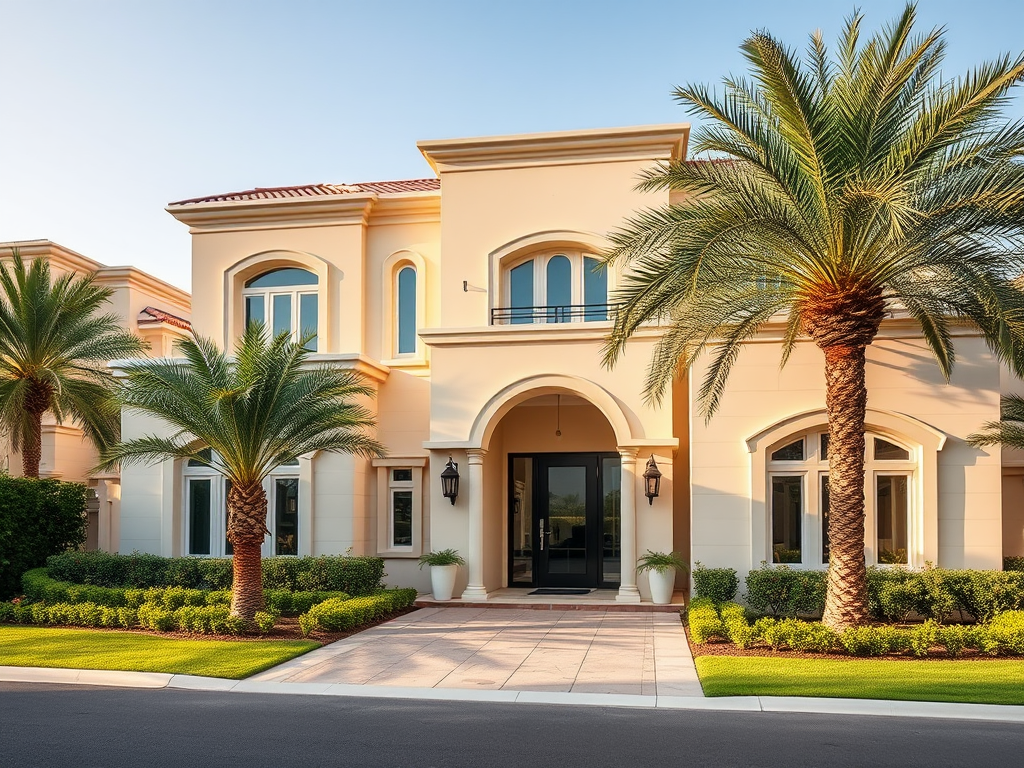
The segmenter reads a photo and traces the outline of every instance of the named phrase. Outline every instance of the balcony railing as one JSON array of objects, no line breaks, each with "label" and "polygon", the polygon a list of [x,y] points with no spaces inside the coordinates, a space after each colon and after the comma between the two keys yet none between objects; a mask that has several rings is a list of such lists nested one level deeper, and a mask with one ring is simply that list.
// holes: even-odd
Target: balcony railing
[{"label": "balcony railing", "polygon": [[602,322],[614,320],[619,306],[618,304],[581,304],[573,305],[514,307],[500,307],[491,309],[491,325],[570,323],[577,322]]}]

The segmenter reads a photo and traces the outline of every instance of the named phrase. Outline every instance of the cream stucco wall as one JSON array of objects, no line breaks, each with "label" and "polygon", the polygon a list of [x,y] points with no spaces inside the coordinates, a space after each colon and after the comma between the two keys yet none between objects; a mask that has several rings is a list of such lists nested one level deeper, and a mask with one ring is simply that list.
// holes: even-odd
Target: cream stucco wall
[{"label": "cream stucco wall", "polygon": [[[922,487],[917,501],[924,505],[924,549],[922,559],[946,567],[1000,568],[1002,555],[1000,511],[1000,456],[971,447],[963,439],[983,422],[998,415],[999,365],[980,337],[966,332],[956,339],[957,364],[950,383],[945,383],[922,339],[911,326],[888,324],[867,353],[868,408],[878,412],[909,415],[946,436],[933,470],[918,469],[918,476],[936,490]],[[761,430],[797,414],[824,408],[823,357],[811,342],[799,342],[786,368],[779,370],[780,344],[769,339],[746,344],[733,370],[718,413],[708,424],[693,408],[691,452],[692,558],[710,565],[734,567],[743,573],[769,556],[758,533],[767,530],[767,513],[764,503],[765,468],[755,461],[746,441]],[[705,358],[692,370],[692,387],[698,387],[708,365]]]}]

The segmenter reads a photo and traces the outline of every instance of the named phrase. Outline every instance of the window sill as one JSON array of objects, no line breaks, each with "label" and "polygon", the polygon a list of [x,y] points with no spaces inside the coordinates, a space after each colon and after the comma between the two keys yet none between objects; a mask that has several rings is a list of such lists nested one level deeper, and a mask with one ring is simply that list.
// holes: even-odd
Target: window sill
[{"label": "window sill", "polygon": [[378,550],[377,555],[378,557],[391,559],[418,559],[421,553],[415,548],[404,549]]},{"label": "window sill", "polygon": [[380,361],[382,365],[392,368],[406,369],[425,368],[429,366],[429,362],[424,356],[405,356],[401,357],[386,359]]}]

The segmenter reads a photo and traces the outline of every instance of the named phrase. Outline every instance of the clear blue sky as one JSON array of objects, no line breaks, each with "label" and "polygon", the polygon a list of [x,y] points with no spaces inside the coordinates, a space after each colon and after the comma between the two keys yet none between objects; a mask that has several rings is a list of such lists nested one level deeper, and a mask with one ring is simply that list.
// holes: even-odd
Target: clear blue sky
[{"label": "clear blue sky", "polygon": [[[415,147],[416,140],[687,121],[688,116],[670,97],[672,86],[689,82],[717,83],[726,74],[744,69],[737,48],[751,29],[765,28],[800,50],[817,27],[833,42],[854,2],[662,2],[654,0],[415,2],[153,0],[117,1],[0,0],[0,240],[48,238],[107,264],[133,264],[182,287],[191,285],[187,229],[162,209],[171,200],[261,186],[424,177],[431,171]],[[952,77],[987,59],[1024,48],[1024,2],[920,0],[918,30],[945,25],[949,47],[944,74]],[[903,2],[860,2],[870,31],[895,18]],[[1019,95],[1007,109],[1008,116],[1021,117],[1024,100]]]}]

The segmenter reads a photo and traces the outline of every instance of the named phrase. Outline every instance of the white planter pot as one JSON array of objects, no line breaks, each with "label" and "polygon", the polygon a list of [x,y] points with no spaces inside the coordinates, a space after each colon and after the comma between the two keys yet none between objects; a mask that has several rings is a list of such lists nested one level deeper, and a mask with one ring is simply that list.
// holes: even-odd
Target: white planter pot
[{"label": "white planter pot", "polygon": [[452,565],[430,566],[430,572],[432,592],[433,599],[440,601],[446,601],[452,599],[453,592],[458,571],[458,566],[453,564]]},{"label": "white planter pot", "polygon": [[662,571],[652,570],[648,570],[649,580],[653,603],[659,605],[665,605],[671,603],[673,593],[676,574],[676,568],[668,568]]}]

